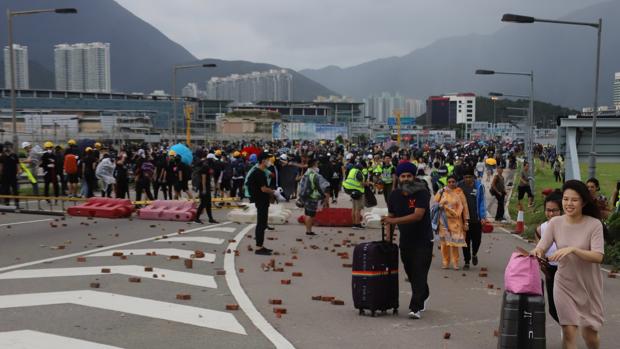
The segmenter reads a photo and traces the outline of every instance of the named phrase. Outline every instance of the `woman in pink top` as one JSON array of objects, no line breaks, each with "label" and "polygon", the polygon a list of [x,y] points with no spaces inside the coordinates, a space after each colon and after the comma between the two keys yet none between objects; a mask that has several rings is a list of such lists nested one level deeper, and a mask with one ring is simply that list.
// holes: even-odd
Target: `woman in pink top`
[{"label": "woman in pink top", "polygon": [[562,203],[564,215],[552,218],[545,229],[545,233],[536,247],[531,253],[541,258],[545,258],[545,253],[555,241],[558,249],[547,259],[558,263],[558,270],[555,276],[554,289],[554,299],[563,333],[563,348],[577,348],[577,331],[581,326],[582,336],[588,348],[592,349],[599,348],[600,344],[598,332],[604,321],[603,310],[602,277],[599,264],[603,262],[604,250],[603,228],[600,219],[600,212],[597,206],[584,183],[576,180],[569,180],[564,185],[562,189],[563,194]]}]

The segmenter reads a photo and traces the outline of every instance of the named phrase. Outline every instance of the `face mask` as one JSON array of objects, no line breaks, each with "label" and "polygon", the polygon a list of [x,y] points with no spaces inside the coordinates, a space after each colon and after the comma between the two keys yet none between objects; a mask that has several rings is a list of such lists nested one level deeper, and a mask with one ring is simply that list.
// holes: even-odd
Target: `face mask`
[{"label": "face mask", "polygon": [[414,184],[412,180],[407,180],[402,182],[401,181],[400,186],[401,190],[407,194],[412,194],[414,191]]}]

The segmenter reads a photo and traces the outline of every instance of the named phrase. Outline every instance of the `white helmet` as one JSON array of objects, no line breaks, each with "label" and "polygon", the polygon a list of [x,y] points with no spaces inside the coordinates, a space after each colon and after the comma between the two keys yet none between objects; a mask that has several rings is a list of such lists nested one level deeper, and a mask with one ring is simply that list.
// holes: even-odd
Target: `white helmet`
[{"label": "white helmet", "polygon": [[29,142],[24,141],[26,142],[22,142],[21,147],[25,149],[26,148],[31,146],[31,143]]},{"label": "white helmet", "polygon": [[288,157],[287,154],[281,154],[279,158],[283,161],[288,161]]},{"label": "white helmet", "polygon": [[367,158],[370,160],[374,159],[373,158],[372,154],[368,154],[370,155],[367,155]]},{"label": "white helmet", "polygon": [[207,159],[216,159],[216,157],[214,153],[210,153],[207,155]]},{"label": "white helmet", "polygon": [[348,153],[345,158],[347,160],[351,160],[353,158],[353,154],[349,153]]}]

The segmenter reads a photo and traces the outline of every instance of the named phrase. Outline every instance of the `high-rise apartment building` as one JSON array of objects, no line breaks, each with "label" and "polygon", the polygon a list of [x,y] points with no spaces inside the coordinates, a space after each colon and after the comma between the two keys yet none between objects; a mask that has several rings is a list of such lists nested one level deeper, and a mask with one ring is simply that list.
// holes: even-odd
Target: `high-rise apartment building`
[{"label": "high-rise apartment building", "polygon": [[253,72],[249,74],[235,74],[225,77],[213,77],[207,83],[207,95],[209,99],[220,100],[232,100],[236,102],[271,101],[290,101],[292,98],[292,83],[293,77],[291,73],[284,69],[273,69],[265,72]]},{"label": "high-rise apartment building", "polygon": [[199,93],[198,89],[197,84],[192,82],[193,83],[189,83],[184,87],[183,87],[181,95],[184,97],[190,97],[197,98]]},{"label": "high-rise apartment building", "polygon": [[476,109],[476,95],[473,93],[457,93],[440,96],[432,96],[427,99],[427,124],[432,126],[452,128],[459,124],[465,124],[469,127],[475,121]]},{"label": "high-rise apartment building", "polygon": [[615,106],[620,106],[620,72],[616,72],[615,75],[614,83],[613,88],[613,102]]},{"label": "high-rise apartment building", "polygon": [[363,99],[365,106],[365,116],[370,116],[375,118],[375,122],[387,122],[388,118],[393,117],[396,111],[400,111],[402,117],[412,117],[414,118],[420,116],[424,111],[425,106],[423,102],[418,100],[406,98],[397,93],[393,97],[390,93],[384,92],[381,95],[373,96]]},{"label": "high-rise apartment building", "polygon": [[[15,80],[15,89],[29,89],[29,78],[28,55],[28,47],[15,44],[13,44]],[[4,49],[4,68],[5,86],[7,89],[11,87],[10,56],[10,50],[7,45]]]},{"label": "high-rise apartment building", "polygon": [[55,66],[55,78],[57,90],[98,92],[111,92],[110,48],[110,43],[93,42],[93,43],[62,44],[56,45],[54,50]]}]

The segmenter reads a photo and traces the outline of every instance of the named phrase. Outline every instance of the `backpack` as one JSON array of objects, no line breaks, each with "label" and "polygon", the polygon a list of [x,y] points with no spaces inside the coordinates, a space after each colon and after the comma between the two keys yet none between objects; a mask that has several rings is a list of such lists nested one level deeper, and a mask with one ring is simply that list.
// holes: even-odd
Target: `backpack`
[{"label": "backpack", "polygon": [[146,161],[144,162],[143,162],[140,169],[142,174],[145,178],[152,178],[152,177],[154,173],[155,167],[151,162],[147,161]]},{"label": "backpack", "polygon": [[231,165],[232,169],[232,177],[243,177],[245,173],[245,166],[243,162],[243,161],[238,160],[234,160]]},{"label": "backpack", "polygon": [[64,171],[68,174],[77,174],[78,170],[78,160],[76,155],[74,154],[66,154],[64,160]]},{"label": "backpack", "polygon": [[323,196],[319,185],[317,185],[318,179],[317,174],[313,172],[305,174],[302,179],[300,185],[300,191],[298,196],[303,200],[314,200],[313,195],[317,191],[319,195],[319,198]]}]

